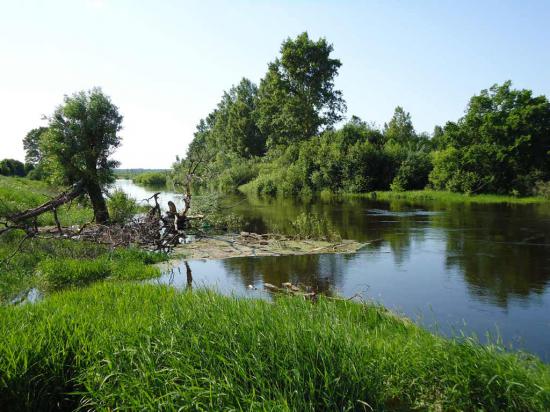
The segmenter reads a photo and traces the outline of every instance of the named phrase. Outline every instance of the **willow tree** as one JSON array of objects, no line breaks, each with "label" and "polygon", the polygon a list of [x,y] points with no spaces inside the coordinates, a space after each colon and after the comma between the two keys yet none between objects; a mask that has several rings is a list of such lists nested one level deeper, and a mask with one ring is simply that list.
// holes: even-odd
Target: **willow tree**
[{"label": "willow tree", "polygon": [[51,180],[63,184],[73,184],[80,183],[89,196],[93,208],[96,223],[106,223],[109,219],[108,209],[103,194],[104,186],[114,181],[113,169],[117,166],[118,162],[110,158],[113,152],[121,143],[121,139],[118,133],[121,129],[122,117],[119,113],[118,109],[104,93],[98,87],[88,91],[82,91],[69,96],[65,96],[64,101],[55,111],[49,119],[49,126],[47,131],[41,139],[41,150],[46,169]]}]

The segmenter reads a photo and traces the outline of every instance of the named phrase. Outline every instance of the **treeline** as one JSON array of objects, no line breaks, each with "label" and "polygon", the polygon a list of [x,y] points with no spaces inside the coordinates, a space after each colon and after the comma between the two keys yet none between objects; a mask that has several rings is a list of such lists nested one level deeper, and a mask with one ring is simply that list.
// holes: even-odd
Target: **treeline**
[{"label": "treeline", "polygon": [[24,177],[32,170],[32,166],[28,164],[25,164],[20,161],[13,159],[4,159],[0,161],[0,175],[7,176],[15,176]]},{"label": "treeline", "polygon": [[225,93],[216,108],[200,122],[185,158],[174,165],[175,175],[182,174],[191,161],[203,160],[202,174],[208,176],[201,184],[215,190],[234,190],[238,188],[264,194],[300,195],[323,191],[338,192],[368,192],[378,190],[398,191],[428,188],[467,193],[489,193],[523,195],[537,194],[550,178],[550,104],[546,96],[534,96],[530,90],[514,90],[510,81],[484,90],[469,100],[464,116],[457,121],[436,127],[431,135],[416,133],[409,113],[399,106],[392,117],[382,128],[354,116],[339,128],[334,127],[345,117],[346,105],[341,92],[333,84],[342,62],[332,57],[333,48],[325,39],[313,40],[304,32],[296,38],[284,40],[278,57],[268,65],[268,71],[258,86],[246,78]]}]

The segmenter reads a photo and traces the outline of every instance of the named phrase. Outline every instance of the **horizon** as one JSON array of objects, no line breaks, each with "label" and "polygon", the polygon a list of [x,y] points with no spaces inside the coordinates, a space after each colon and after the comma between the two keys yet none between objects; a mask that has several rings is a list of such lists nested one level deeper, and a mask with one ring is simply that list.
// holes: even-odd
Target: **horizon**
[{"label": "horizon", "polygon": [[325,37],[334,47],[333,56],[342,62],[336,84],[347,103],[347,120],[353,115],[381,126],[390,119],[397,105],[410,112],[416,131],[431,133],[434,127],[461,117],[471,96],[497,83],[512,80],[514,88],[530,88],[535,95],[550,95],[550,53],[546,50],[549,36],[550,3],[533,1],[526,4],[491,1],[478,4],[472,1],[459,4],[427,2],[420,5],[399,2],[339,3],[306,1],[294,2],[164,2],[160,5],[136,6],[128,1],[89,0],[76,2],[62,1],[53,6],[41,1],[2,4],[0,44],[6,64],[1,79],[0,109],[6,115],[0,158],[24,159],[22,139],[29,130],[45,124],[40,116],[50,115],[65,95],[99,86],[109,96],[124,116],[123,143],[114,155],[122,169],[165,169],[185,153],[199,120],[213,110],[224,92],[245,76],[257,84],[266,72],[268,63],[275,59],[284,40],[305,31],[313,38]]}]

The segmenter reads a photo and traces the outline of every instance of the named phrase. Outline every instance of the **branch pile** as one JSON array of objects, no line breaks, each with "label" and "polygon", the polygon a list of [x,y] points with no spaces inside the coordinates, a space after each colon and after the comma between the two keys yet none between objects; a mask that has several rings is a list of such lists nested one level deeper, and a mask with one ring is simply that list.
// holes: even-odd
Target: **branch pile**
[{"label": "branch pile", "polygon": [[[156,193],[145,201],[155,201],[148,212],[134,217],[124,224],[101,225],[90,222],[80,227],[76,226],[62,227],[57,216],[57,211],[59,207],[72,201],[84,193],[83,185],[79,183],[63,193],[39,206],[8,215],[0,223],[5,227],[0,230],[0,234],[16,229],[24,230],[26,234],[24,240],[32,237],[51,238],[60,238],[91,241],[116,247],[134,245],[145,249],[169,252],[174,246],[185,241],[185,231],[189,226],[189,221],[193,219],[199,219],[203,216],[186,216],[190,208],[191,197],[189,189],[184,196],[185,206],[182,211],[178,212],[173,202],[168,202],[168,211],[163,215],[158,200],[160,193]],[[38,227],[37,218],[43,214],[49,212],[53,213],[56,226]]]}]

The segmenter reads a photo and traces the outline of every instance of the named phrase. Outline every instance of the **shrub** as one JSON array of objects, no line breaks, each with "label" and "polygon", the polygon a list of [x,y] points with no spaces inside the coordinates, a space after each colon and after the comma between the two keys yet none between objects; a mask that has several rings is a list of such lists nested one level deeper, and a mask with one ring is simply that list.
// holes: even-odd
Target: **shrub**
[{"label": "shrub", "polygon": [[429,155],[426,153],[414,153],[402,162],[397,171],[397,173],[390,186],[391,190],[394,191],[417,190],[422,189],[427,185],[429,173],[431,172],[432,166]]},{"label": "shrub", "polygon": [[111,195],[108,201],[108,206],[111,222],[116,223],[123,224],[128,222],[139,211],[139,207],[135,199],[128,196],[124,191],[117,189]]},{"label": "shrub", "polygon": [[534,192],[534,194],[537,196],[543,197],[547,199],[550,199],[550,181],[545,182],[541,180],[540,180],[535,183]]},{"label": "shrub", "polygon": [[240,186],[249,182],[258,176],[258,166],[249,161],[242,161],[242,162],[235,164],[223,172],[218,178],[218,189],[225,191],[235,191]]},{"label": "shrub", "polygon": [[149,186],[163,187],[166,186],[167,180],[167,172],[145,172],[138,175],[132,178],[134,183]]},{"label": "shrub", "polygon": [[289,235],[294,236],[300,239],[312,239],[333,241],[337,241],[341,240],[341,236],[329,220],[323,217],[321,217],[315,214],[307,213],[302,213],[290,223],[290,227],[283,232]]}]

